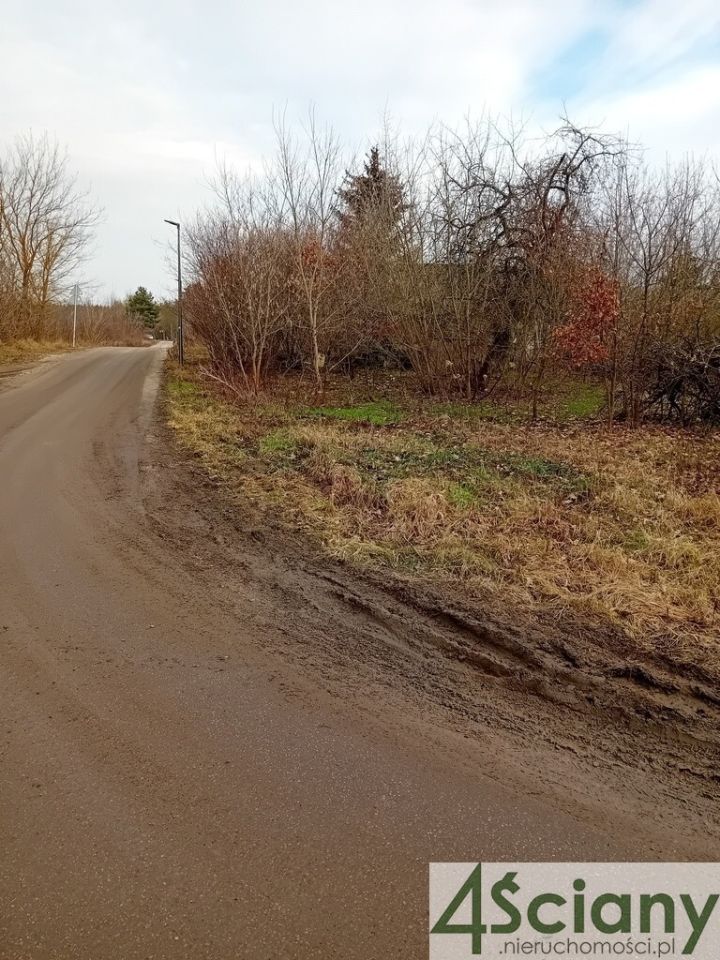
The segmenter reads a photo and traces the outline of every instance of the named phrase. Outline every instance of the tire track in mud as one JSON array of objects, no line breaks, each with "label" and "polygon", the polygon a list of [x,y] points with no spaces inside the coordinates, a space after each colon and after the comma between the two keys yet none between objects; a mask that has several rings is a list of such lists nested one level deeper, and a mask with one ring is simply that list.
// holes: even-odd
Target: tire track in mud
[{"label": "tire track in mud", "polygon": [[316,683],[342,701],[356,701],[369,713],[428,742],[435,737],[445,750],[448,735],[477,751],[479,744],[492,743],[492,755],[484,770],[517,781],[519,789],[551,793],[562,785],[561,805],[568,809],[584,804],[592,817],[602,808],[608,816],[660,817],[692,837],[695,823],[720,843],[720,697],[712,679],[700,670],[674,670],[660,658],[650,661],[624,658],[622,636],[610,636],[576,623],[541,624],[526,611],[467,605],[426,585],[349,567],[325,555],[318,545],[267,518],[174,449],[169,432],[157,422],[146,470],[152,478],[145,500],[146,517],[154,531],[198,577],[208,579],[208,592],[240,618],[250,614],[258,629],[258,644],[293,665],[311,686]]}]

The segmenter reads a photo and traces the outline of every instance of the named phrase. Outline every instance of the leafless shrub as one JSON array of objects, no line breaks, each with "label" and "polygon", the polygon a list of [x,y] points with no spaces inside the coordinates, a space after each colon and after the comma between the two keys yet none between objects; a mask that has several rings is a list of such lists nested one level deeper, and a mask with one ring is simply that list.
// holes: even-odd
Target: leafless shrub
[{"label": "leafless shrub", "polygon": [[273,195],[250,180],[239,180],[226,170],[222,170],[216,186],[222,202],[218,209],[199,218],[189,235],[190,257],[195,280],[187,292],[188,309],[193,319],[193,332],[205,344],[215,374],[229,380],[238,375],[247,389],[257,393],[268,370],[276,367],[294,317],[296,293],[293,287],[294,248],[292,235],[283,223]]},{"label": "leafless shrub", "polygon": [[[103,304],[96,303],[90,296],[79,299],[77,307],[77,323],[76,334],[77,342],[86,346],[115,345],[138,346],[147,344],[146,331],[141,322],[128,315],[125,305],[119,300]],[[74,303],[66,302],[52,305],[47,321],[48,330],[53,338],[68,341],[72,339],[74,312]]]}]

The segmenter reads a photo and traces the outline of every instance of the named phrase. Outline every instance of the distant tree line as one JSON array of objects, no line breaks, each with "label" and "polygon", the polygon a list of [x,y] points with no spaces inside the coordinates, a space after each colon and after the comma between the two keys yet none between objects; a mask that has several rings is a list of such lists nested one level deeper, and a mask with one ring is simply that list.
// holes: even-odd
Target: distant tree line
[{"label": "distant tree line", "polygon": [[422,392],[474,399],[502,384],[524,390],[536,400],[548,380],[571,370],[591,374],[605,381],[608,416],[638,421],[653,414],[720,421],[720,187],[716,172],[693,160],[658,169],[643,163],[640,153],[621,139],[563,121],[555,133],[534,141],[488,120],[460,131],[432,130],[419,146],[402,145],[387,135],[358,168],[344,162],[339,140],[312,120],[300,139],[282,124],[277,130],[277,152],[262,177],[241,177],[224,167],[216,180],[217,204],[198,218],[189,236],[190,283],[186,301],[194,335],[206,346],[215,375],[253,393],[265,388],[272,376],[294,369],[306,372],[320,392],[328,374],[374,363],[407,367]]},{"label": "distant tree line", "polygon": [[[175,334],[176,313],[175,304],[167,302],[158,302],[147,288],[141,286],[123,301],[113,299],[105,303],[95,303],[91,297],[81,297],[77,308],[77,335],[79,342],[92,345],[145,345],[149,339],[172,339]],[[54,305],[55,328],[61,339],[67,338],[72,331],[74,305],[66,299]]]},{"label": "distant tree line", "polygon": [[[0,155],[0,342],[22,339],[68,340],[72,335],[74,312],[72,301],[74,282],[87,253],[100,214],[88,194],[80,189],[65,154],[46,136],[25,135],[18,138]],[[144,343],[148,330],[159,336],[173,337],[175,325],[173,305],[156,303],[151,293],[141,286],[126,302],[94,303],[87,288],[80,287],[77,315],[77,337],[84,343]]]},{"label": "distant tree line", "polygon": [[[106,303],[97,303],[90,297],[79,300],[77,311],[77,342],[84,345],[144,345],[147,341],[143,325],[127,311],[126,304],[119,300],[112,300]],[[52,326],[45,336],[50,339],[69,340],[72,334],[74,308],[72,302],[64,301],[53,305],[52,314]]]},{"label": "distant tree line", "polygon": [[177,303],[170,301],[157,301],[152,293],[145,286],[141,286],[125,300],[125,308],[128,316],[141,324],[146,333],[157,339],[171,340],[175,338],[177,325]]}]

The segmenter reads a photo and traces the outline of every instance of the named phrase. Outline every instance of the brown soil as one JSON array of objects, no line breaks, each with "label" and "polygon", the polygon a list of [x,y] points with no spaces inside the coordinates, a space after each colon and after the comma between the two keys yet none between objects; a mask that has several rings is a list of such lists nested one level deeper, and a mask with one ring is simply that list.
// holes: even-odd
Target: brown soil
[{"label": "brown soil", "polygon": [[471,748],[484,773],[551,799],[568,812],[582,809],[594,820],[651,824],[665,836],[696,841],[700,857],[720,842],[717,802],[720,797],[720,692],[713,676],[696,667],[679,667],[661,654],[640,660],[619,629],[564,614],[538,622],[537,612],[500,604],[494,596],[468,604],[459,594],[388,574],[367,572],[334,560],[308,535],[268,521],[266,513],[232,497],[191,458],[172,447],[172,438],[162,429],[162,458],[175,464],[170,472],[157,468],[155,493],[170,509],[149,511],[165,541],[172,541],[198,570],[214,570],[225,596],[252,596],[254,621],[264,624],[258,639],[295,664],[308,677],[381,724],[400,727],[447,750]]}]

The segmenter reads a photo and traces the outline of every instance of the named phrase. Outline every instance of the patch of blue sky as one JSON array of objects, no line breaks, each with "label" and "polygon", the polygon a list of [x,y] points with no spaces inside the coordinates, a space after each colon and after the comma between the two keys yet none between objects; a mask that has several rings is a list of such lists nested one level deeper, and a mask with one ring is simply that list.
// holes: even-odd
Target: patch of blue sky
[{"label": "patch of blue sky", "polygon": [[547,64],[530,78],[530,85],[536,98],[541,101],[558,103],[573,100],[582,95],[583,91],[594,82],[598,64],[608,44],[608,36],[606,31],[598,28],[587,32],[582,36],[551,63]]}]

